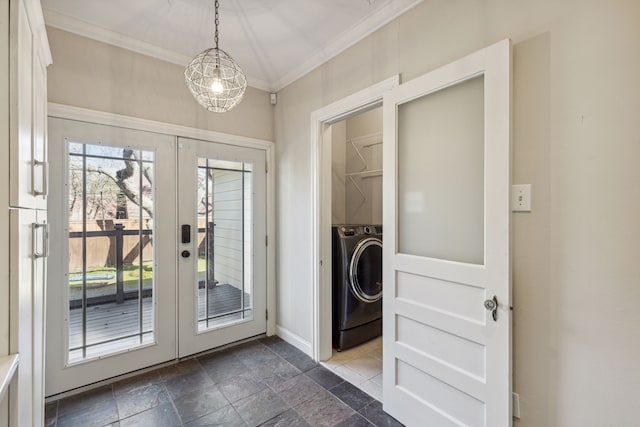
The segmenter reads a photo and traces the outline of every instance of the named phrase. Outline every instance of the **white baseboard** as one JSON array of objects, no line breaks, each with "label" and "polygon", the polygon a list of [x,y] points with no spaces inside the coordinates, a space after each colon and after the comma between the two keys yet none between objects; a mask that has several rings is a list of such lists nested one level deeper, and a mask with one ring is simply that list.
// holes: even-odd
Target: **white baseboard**
[{"label": "white baseboard", "polygon": [[285,328],[280,325],[276,325],[276,335],[283,339],[285,341],[292,345],[311,357],[312,357],[312,346],[310,342],[302,338],[298,335]]}]

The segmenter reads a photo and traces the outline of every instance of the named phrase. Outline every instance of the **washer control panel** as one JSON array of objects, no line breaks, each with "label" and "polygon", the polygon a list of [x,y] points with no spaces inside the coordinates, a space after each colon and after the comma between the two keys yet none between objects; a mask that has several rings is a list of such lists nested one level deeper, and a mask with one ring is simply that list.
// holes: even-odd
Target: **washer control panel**
[{"label": "washer control panel", "polygon": [[381,234],[382,232],[382,227],[379,225],[343,225],[338,228],[340,235],[344,237],[350,237],[362,235]]}]

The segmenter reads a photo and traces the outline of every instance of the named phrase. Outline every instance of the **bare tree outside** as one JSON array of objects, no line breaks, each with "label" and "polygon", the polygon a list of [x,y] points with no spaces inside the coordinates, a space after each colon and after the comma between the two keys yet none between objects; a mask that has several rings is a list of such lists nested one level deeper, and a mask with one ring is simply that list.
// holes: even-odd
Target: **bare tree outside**
[{"label": "bare tree outside", "polygon": [[[153,218],[153,202],[152,198],[153,174],[151,163],[141,161],[139,151],[124,148],[118,159],[114,157],[100,162],[87,162],[86,187],[87,204],[86,211],[88,217],[94,219],[117,219],[118,208],[119,204],[118,195],[124,195],[126,201],[142,208],[149,219]],[[73,217],[78,208],[83,195],[82,180],[82,161],[78,158],[74,158],[70,166],[70,174],[69,178],[70,192],[69,212]],[[142,192],[139,187],[139,173],[143,176]]]}]

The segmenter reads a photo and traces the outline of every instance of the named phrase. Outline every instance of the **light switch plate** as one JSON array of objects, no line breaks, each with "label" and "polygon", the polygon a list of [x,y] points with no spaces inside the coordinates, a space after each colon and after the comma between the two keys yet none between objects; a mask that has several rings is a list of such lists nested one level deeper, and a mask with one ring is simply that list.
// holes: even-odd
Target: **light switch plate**
[{"label": "light switch plate", "polygon": [[512,185],[511,202],[513,212],[531,212],[531,184],[522,184],[520,185]]}]

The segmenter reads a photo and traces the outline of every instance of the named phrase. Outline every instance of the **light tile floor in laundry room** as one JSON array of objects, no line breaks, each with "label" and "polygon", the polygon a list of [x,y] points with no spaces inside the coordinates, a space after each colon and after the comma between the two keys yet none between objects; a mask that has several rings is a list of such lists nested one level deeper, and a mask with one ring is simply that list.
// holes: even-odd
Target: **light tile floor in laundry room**
[{"label": "light tile floor in laundry room", "polygon": [[[172,426],[231,426],[401,426],[396,420],[383,412],[381,403],[352,384],[318,364],[294,347],[275,336],[254,341],[224,350],[184,361],[67,398],[47,403],[45,425],[60,427],[70,426],[93,427],[112,426],[116,427],[141,426],[157,427]],[[370,375],[362,363],[353,372]],[[373,347],[366,354],[373,354]]]},{"label": "light tile floor in laundry room", "polygon": [[382,336],[358,346],[341,352],[334,349],[332,358],[322,363],[322,365],[352,384],[356,386],[378,400],[382,400]]}]

